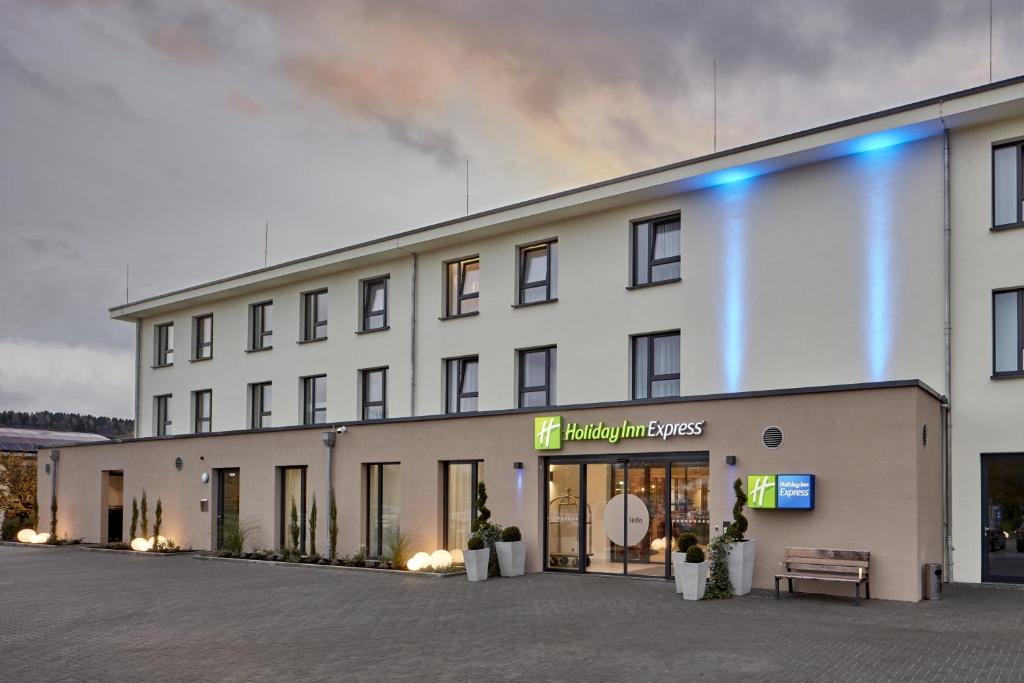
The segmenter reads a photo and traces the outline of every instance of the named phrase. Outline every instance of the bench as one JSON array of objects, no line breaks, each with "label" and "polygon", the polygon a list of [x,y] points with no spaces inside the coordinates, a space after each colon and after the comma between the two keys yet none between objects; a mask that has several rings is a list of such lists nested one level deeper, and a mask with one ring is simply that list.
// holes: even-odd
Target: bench
[{"label": "bench", "polygon": [[866,599],[870,599],[869,569],[870,553],[865,551],[817,548],[785,548],[785,562],[780,563],[780,571],[775,576],[776,600],[781,598],[779,586],[782,579],[787,579],[789,592],[793,593],[793,580],[810,580],[836,582],[853,584],[855,604],[860,605],[860,586],[864,585]]}]

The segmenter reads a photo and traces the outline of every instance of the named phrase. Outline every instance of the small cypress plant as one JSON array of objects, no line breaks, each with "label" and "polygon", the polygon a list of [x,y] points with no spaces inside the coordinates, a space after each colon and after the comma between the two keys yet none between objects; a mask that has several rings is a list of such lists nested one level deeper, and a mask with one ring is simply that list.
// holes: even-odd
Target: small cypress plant
[{"label": "small cypress plant", "polygon": [[726,530],[724,534],[730,542],[740,542],[744,541],[744,535],[748,527],[748,521],[743,514],[743,509],[747,502],[747,497],[742,488],[742,483],[741,479],[737,478],[733,485],[735,497],[735,502],[733,508],[733,513],[734,521]]},{"label": "small cypress plant", "polygon": [[148,539],[149,537],[148,508],[147,495],[145,490],[143,490],[141,502],[141,527],[142,537]]},{"label": "small cypress plant", "polygon": [[477,516],[473,521],[471,527],[471,531],[475,532],[489,525],[489,521],[491,513],[486,506],[486,502],[488,498],[485,483],[480,481],[477,488]]},{"label": "small cypress plant", "polygon": [[160,498],[158,498],[155,510],[154,537],[155,537],[154,544],[154,549],[159,549],[159,539],[162,522],[162,502]]},{"label": "small cypress plant", "polygon": [[312,503],[309,518],[310,555],[317,555],[316,542],[317,507],[315,493],[312,498]]},{"label": "small cypress plant", "polygon": [[133,496],[132,505],[132,512],[130,526],[130,537],[129,541],[135,539],[137,535],[139,520],[139,508],[137,499]]},{"label": "small cypress plant", "polygon": [[32,505],[29,518],[29,527],[33,529],[37,529],[39,520],[39,506],[36,488],[33,486],[33,494]]},{"label": "small cypress plant", "polygon": [[57,513],[58,509],[57,496],[54,495],[51,502],[50,538],[51,542],[57,541]]},{"label": "small cypress plant", "polygon": [[329,536],[330,546],[329,550],[330,560],[333,561],[337,555],[337,542],[338,536],[337,513],[336,503],[332,495],[330,503],[329,518]]},{"label": "small cypress plant", "polygon": [[299,548],[300,530],[297,507],[295,500],[293,498],[291,507],[289,529],[289,536],[291,544],[291,549],[298,552]]}]

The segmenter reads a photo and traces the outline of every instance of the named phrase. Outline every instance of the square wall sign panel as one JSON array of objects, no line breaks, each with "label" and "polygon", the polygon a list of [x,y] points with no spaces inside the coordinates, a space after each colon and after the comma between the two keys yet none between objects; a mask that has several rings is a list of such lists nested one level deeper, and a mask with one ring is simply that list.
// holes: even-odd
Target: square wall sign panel
[{"label": "square wall sign panel", "polygon": [[778,474],[776,478],[776,489],[777,509],[814,510],[815,479],[813,474]]}]

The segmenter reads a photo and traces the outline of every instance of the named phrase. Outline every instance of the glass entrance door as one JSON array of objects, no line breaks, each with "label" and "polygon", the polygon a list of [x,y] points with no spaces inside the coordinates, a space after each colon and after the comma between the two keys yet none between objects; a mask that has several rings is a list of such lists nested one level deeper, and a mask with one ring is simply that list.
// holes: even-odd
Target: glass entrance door
[{"label": "glass entrance door", "polygon": [[982,521],[981,538],[982,560],[982,577],[984,581],[1024,583],[1024,454],[994,454],[982,456]]},{"label": "glass entrance door", "polygon": [[[687,454],[671,456],[639,456],[630,459],[596,458],[574,462],[548,461],[547,568],[665,578],[672,577],[671,554],[674,538],[681,533],[693,533],[700,545],[708,543],[707,483],[708,479],[708,456]],[[576,548],[584,548],[582,561]]]},{"label": "glass entrance door", "polygon": [[216,547],[222,550],[225,542],[225,531],[230,532],[237,530],[239,523],[240,479],[239,468],[217,469],[218,483],[217,520]]}]

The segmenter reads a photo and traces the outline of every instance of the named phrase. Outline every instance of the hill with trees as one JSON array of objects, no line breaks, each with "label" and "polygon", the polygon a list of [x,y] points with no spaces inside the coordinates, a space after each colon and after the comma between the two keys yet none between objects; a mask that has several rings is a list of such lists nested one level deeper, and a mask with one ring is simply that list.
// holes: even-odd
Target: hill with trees
[{"label": "hill with trees", "polygon": [[113,438],[131,437],[134,430],[134,421],[130,419],[117,418],[84,414],[46,411],[32,412],[0,411],[0,426],[59,431],[94,433]]}]

